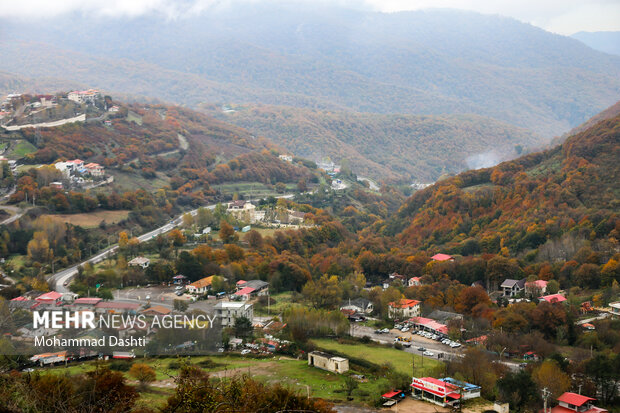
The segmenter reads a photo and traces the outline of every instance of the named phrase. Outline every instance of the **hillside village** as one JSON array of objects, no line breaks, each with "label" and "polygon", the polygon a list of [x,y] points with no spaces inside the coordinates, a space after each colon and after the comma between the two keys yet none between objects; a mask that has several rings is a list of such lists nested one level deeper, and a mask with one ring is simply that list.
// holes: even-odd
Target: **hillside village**
[{"label": "hillside village", "polygon": [[[180,391],[167,374],[202,365],[215,377],[225,377],[228,370],[255,369],[287,386],[309,403],[342,406],[380,411],[533,412],[547,406],[552,413],[605,413],[617,408],[620,358],[620,256],[614,195],[618,116],[607,118],[568,140],[561,148],[530,155],[493,168],[471,171],[418,187],[410,198],[388,184],[373,188],[349,170],[330,161],[314,163],[280,151],[247,133],[172,106],[123,105],[93,89],[54,95],[9,95],[3,102],[2,137],[7,143],[1,165],[5,212],[0,239],[0,315],[6,316],[0,328],[0,345],[13,353],[0,363],[0,373],[52,377],[53,372],[104,367],[117,369],[120,381],[137,379],[139,393],[149,404],[155,388],[169,401]],[[35,317],[50,310],[67,317],[86,313],[106,317],[142,317],[146,325],[72,330],[69,321],[58,327],[35,326]],[[610,187],[608,191],[595,191],[582,180],[583,175]],[[148,383],[131,372],[136,366],[150,373]],[[215,317],[190,325],[189,316]],[[176,328],[165,327],[164,320],[182,320]]]}]

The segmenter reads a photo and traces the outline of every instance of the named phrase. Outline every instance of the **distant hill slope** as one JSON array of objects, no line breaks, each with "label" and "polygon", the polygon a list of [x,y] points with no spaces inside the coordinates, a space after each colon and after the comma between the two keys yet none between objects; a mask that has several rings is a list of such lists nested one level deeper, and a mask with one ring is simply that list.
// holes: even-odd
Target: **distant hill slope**
[{"label": "distant hill slope", "polygon": [[43,76],[67,78],[104,89],[154,97],[193,106],[201,102],[271,104],[332,110],[347,109],[362,112],[418,114],[476,114],[501,120],[528,129],[547,138],[565,132],[616,101],[620,93],[620,58],[597,52],[570,38],[555,35],[511,19],[466,12],[440,10],[383,14],[349,10],[328,6],[292,6],[249,3],[209,11],[200,16],[168,21],[154,16],[116,20],[75,16],[25,26],[13,21],[2,21],[3,35],[0,41],[0,69],[32,77]]},{"label": "distant hill slope", "polygon": [[546,254],[556,254],[548,259],[570,259],[586,240],[611,240],[619,238],[620,212],[620,187],[617,180],[620,175],[620,115],[601,121],[588,129],[571,137],[562,145],[547,151],[528,155],[485,170],[469,171],[445,180],[414,194],[401,208],[397,216],[383,228],[383,232],[398,234],[403,243],[419,247],[466,255],[482,252],[498,253],[504,247],[506,254],[517,254],[540,246],[550,240],[559,238],[563,233],[568,238],[565,243],[545,250]]},{"label": "distant hill slope", "polygon": [[347,159],[354,172],[379,180],[412,179],[421,182],[435,181],[442,173],[456,173],[468,168],[490,166],[504,159],[517,156],[515,150],[538,145],[541,139],[524,130],[490,119],[474,115],[419,116],[409,115],[384,115],[368,113],[337,112],[261,105],[263,106],[234,106],[234,112],[223,113],[219,107],[203,106],[210,113],[218,118],[245,128],[267,138],[296,155],[318,160],[326,156],[337,162]]},{"label": "distant hill slope", "polygon": [[596,115],[591,118],[582,124],[571,130],[565,134],[552,140],[552,145],[554,146],[563,142],[569,137],[584,131],[588,129],[603,120],[615,117],[620,114],[620,100],[618,102]]},{"label": "distant hill slope", "polygon": [[593,49],[607,53],[620,56],[620,31],[603,31],[599,32],[579,32],[570,36],[582,42]]},{"label": "distant hill slope", "polygon": [[253,136],[248,131],[186,108],[168,105],[127,104],[114,101],[108,105],[118,105],[118,112],[111,113],[85,107],[92,114],[86,118],[86,122],[78,122],[56,127],[34,129],[29,128],[14,132],[0,131],[0,140],[25,139],[36,147],[36,151],[25,156],[22,162],[34,164],[49,164],[61,160],[79,158],[87,162],[98,162],[113,174],[125,177],[123,190],[138,188],[141,181],[157,181],[157,184],[142,186],[156,189],[167,186],[196,203],[215,195],[212,185],[228,182],[259,182],[269,185],[279,182],[296,184],[301,178],[309,182],[316,177],[306,166],[281,161],[277,155],[277,147],[267,140]]}]

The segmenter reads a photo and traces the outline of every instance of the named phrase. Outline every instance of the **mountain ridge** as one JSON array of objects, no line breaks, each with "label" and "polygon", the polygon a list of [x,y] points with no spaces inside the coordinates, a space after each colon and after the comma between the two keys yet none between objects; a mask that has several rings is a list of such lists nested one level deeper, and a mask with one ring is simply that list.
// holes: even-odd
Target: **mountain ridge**
[{"label": "mountain ridge", "polygon": [[[66,61],[57,58],[62,64],[52,75],[72,73],[74,64],[89,62],[90,54],[104,55],[109,63],[124,58],[124,68],[106,67],[108,79],[99,86],[104,89],[122,84],[124,91],[159,96],[170,102],[194,105],[201,102],[232,103],[257,103],[383,113],[442,114],[474,113],[529,128],[548,138],[565,132],[616,101],[620,91],[620,58],[596,52],[576,40],[551,34],[515,20],[467,12],[443,11],[406,12],[389,14],[343,10],[335,7],[313,11],[253,5],[245,9],[233,8],[227,13],[214,13],[183,20],[184,31],[178,30],[175,24],[154,18],[112,21],[85,18],[50,29],[48,24],[33,28],[25,34],[18,24],[5,22],[2,54],[8,56],[0,70],[16,71],[34,58],[41,63],[29,68],[28,76],[38,76],[51,57],[44,58],[24,47],[17,53],[6,46],[7,42],[45,39],[58,45],[57,50],[71,50],[82,54]],[[84,65],[78,73],[84,83],[95,84],[94,68]],[[133,85],[122,78],[134,79],[148,72],[154,85]],[[178,82],[176,86],[167,81],[171,76]],[[103,60],[90,65],[106,64]]]}]

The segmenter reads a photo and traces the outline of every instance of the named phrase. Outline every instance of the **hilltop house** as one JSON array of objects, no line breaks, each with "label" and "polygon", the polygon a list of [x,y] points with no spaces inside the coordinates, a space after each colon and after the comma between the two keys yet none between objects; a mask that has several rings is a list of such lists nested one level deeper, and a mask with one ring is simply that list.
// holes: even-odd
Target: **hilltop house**
[{"label": "hilltop house", "polygon": [[90,104],[94,104],[96,99],[101,96],[100,92],[94,89],[90,89],[85,91],[73,91],[68,93],[67,99],[75,102],[80,104],[85,103]]},{"label": "hilltop house", "polygon": [[525,290],[526,294],[531,295],[537,297],[545,294],[547,289],[548,282],[544,280],[536,280],[534,281],[530,281],[525,283]]},{"label": "hilltop house", "polygon": [[104,169],[105,168],[97,163],[89,163],[84,166],[84,167],[87,171],[89,173],[94,177],[101,177],[105,175]]},{"label": "hilltop house", "polygon": [[417,286],[421,285],[421,277],[411,277],[408,281],[408,286],[410,287]]},{"label": "hilltop house", "polygon": [[526,278],[519,280],[510,279],[506,279],[500,286],[503,292],[503,295],[507,297],[515,297],[525,289],[525,286]]},{"label": "hilltop house", "polygon": [[252,223],[256,222],[256,214],[255,216],[256,208],[250,201],[238,200],[229,203],[227,209],[227,213],[233,215],[236,219]]},{"label": "hilltop house", "polygon": [[391,319],[403,319],[407,318],[416,317],[420,315],[420,301],[407,299],[402,299],[397,302],[390,302],[388,305],[388,317]]}]

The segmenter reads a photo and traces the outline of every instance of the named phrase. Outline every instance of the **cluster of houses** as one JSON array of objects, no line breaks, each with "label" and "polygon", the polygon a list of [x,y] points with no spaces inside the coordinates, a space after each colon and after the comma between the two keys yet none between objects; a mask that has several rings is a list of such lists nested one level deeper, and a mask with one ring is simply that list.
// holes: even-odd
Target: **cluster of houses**
[{"label": "cluster of houses", "polygon": [[228,203],[227,208],[227,213],[233,216],[238,220],[251,223],[259,223],[274,224],[278,225],[282,224],[301,225],[305,220],[306,214],[300,211],[286,210],[285,214],[274,218],[268,222],[267,212],[264,210],[258,210],[255,205],[249,201],[243,200],[239,200]]},{"label": "cluster of houses", "polygon": [[[89,175],[97,180],[105,177],[105,168],[97,163],[84,163],[84,161],[80,159],[75,159],[61,162],[56,162],[54,165],[57,170],[60,171],[65,179],[77,185],[84,185],[88,181],[84,178]],[[52,182],[50,186],[57,189],[63,189],[63,183],[58,181],[59,182]]]},{"label": "cluster of houses", "polygon": [[67,99],[75,102],[79,104],[89,104],[94,105],[97,99],[101,98],[101,93],[97,90],[93,89],[89,89],[84,91],[72,91],[67,94]]}]

